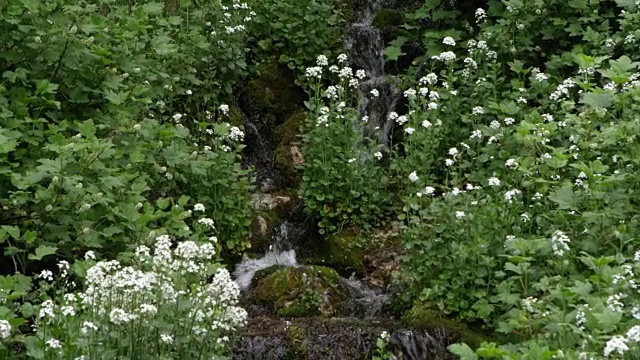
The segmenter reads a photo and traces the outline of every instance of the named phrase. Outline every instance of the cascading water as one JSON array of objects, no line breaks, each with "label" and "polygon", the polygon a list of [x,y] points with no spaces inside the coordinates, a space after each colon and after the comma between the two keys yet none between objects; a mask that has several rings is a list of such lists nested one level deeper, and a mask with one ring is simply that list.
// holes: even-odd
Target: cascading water
[{"label": "cascading water", "polygon": [[[344,42],[350,60],[355,68],[365,70],[368,79],[360,83],[360,102],[359,106],[360,118],[365,116],[369,118],[366,128],[362,129],[365,136],[373,137],[377,134],[379,144],[386,147],[394,121],[388,119],[388,115],[395,107],[400,95],[392,79],[384,75],[384,44],[379,30],[372,25],[375,14],[386,7],[393,6],[396,1],[389,1],[371,0],[359,15],[359,21],[351,25]],[[374,88],[378,92],[378,96],[374,96],[371,92]],[[358,124],[355,126],[363,126]]]},{"label": "cascading water", "polygon": [[256,259],[251,259],[245,254],[241,263],[237,265],[234,274],[235,279],[241,290],[246,290],[250,287],[252,279],[258,271],[279,265],[282,266],[297,266],[296,253],[292,248],[290,235],[292,224],[286,221],[276,228],[272,237],[272,242],[269,249],[263,257]]},{"label": "cascading water", "polygon": [[[446,349],[457,337],[446,329],[410,329],[383,312],[391,297],[383,291],[354,278],[340,278],[340,284],[348,299],[336,305],[334,317],[310,317],[287,319],[277,316],[263,304],[252,302],[251,296],[252,281],[257,272],[275,266],[297,267],[308,258],[314,258],[317,245],[323,242],[317,238],[317,230],[304,213],[303,208],[299,207],[273,229],[269,248],[261,258],[252,259],[245,255],[241,263],[236,266],[234,276],[244,294],[250,316],[247,327],[234,343],[234,359],[240,360],[301,359],[334,359],[338,360],[370,359],[375,349],[376,340],[384,330],[390,334],[389,345],[393,355],[392,359],[414,360],[435,359],[456,359]],[[364,138],[375,139],[380,147],[387,147],[394,122],[387,118],[401,96],[393,80],[384,73],[384,44],[379,30],[372,25],[376,12],[395,4],[394,0],[371,0],[359,15],[359,20],[350,26],[344,42],[352,68],[366,70],[367,78],[360,83],[360,118],[367,116],[370,121],[365,125],[361,120],[353,123]],[[254,147],[250,152],[259,180],[274,179],[276,189],[279,183],[272,164],[274,156],[270,136],[261,120],[261,114],[247,117],[247,139]],[[270,192],[273,188],[262,186],[263,191]],[[370,92],[377,89],[378,97]]]}]

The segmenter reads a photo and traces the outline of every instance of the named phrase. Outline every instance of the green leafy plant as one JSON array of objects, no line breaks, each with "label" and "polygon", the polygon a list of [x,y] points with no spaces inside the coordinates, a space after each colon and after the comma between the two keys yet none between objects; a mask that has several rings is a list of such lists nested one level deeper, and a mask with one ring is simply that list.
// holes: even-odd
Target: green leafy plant
[{"label": "green leafy plant", "polygon": [[254,49],[256,60],[260,62],[268,58],[277,57],[281,63],[296,71],[298,77],[297,81],[300,85],[305,84],[304,72],[307,66],[315,61],[316,55],[338,47],[339,43],[343,17],[339,9],[340,2],[333,0],[313,0],[302,3],[292,0],[271,0],[267,1],[256,1],[251,4],[256,11],[256,15],[252,25],[252,32],[261,36],[255,39],[256,45]]},{"label": "green leafy plant", "polygon": [[[303,146],[302,151],[304,159],[301,192],[307,210],[318,218],[322,234],[338,233],[344,226],[355,225],[369,230],[380,221],[389,207],[389,194],[385,191],[388,184],[388,176],[381,162],[383,156],[373,138],[365,132],[367,118],[361,118],[357,108],[357,95],[355,91],[358,81],[367,75],[360,69],[354,74],[350,67],[345,66],[341,69],[334,65],[328,69],[329,75],[339,78],[336,84],[323,89],[321,83],[322,76],[327,70],[328,63],[326,56],[320,56],[318,60],[319,66],[306,69],[311,86],[310,99],[308,103],[310,113],[302,129]],[[346,62],[346,55],[339,55],[340,63]]]}]

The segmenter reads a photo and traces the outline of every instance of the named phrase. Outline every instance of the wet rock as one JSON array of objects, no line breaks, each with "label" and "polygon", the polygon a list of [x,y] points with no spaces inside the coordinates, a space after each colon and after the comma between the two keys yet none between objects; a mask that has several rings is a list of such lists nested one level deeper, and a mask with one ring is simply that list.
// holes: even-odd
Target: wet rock
[{"label": "wet rock", "polygon": [[354,318],[334,318],[328,319],[318,318],[280,319],[265,317],[251,318],[247,326],[235,341],[233,351],[235,360],[280,360],[284,359],[329,360],[370,360],[374,354],[377,339],[384,330],[390,334],[389,349],[396,359],[409,360],[452,360],[457,358],[447,351],[447,345],[455,343],[458,339],[445,328],[435,327],[428,329],[412,329],[399,322],[386,319],[375,319],[365,320]]},{"label": "wet rock", "polygon": [[420,302],[416,302],[409,311],[404,314],[402,320],[409,325],[418,328],[431,327],[435,326],[448,329],[451,334],[461,342],[467,343],[470,347],[475,348],[479,346],[481,342],[487,340],[487,336],[476,331],[463,324],[449,318],[440,312],[435,310],[426,304]]},{"label": "wet rock", "polygon": [[291,202],[291,197],[289,196],[268,194],[254,194],[252,197],[252,204],[254,209],[259,210],[275,210],[285,206]]}]

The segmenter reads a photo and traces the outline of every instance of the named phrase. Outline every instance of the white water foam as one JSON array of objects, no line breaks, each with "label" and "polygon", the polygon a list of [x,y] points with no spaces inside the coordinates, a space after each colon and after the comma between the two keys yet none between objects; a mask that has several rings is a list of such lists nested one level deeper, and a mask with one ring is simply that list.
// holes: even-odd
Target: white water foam
[{"label": "white water foam", "polygon": [[297,266],[296,255],[295,250],[279,252],[273,250],[266,253],[262,258],[256,259],[251,259],[245,254],[241,263],[235,269],[234,274],[235,280],[242,291],[248,289],[256,272],[277,265],[292,267]]}]

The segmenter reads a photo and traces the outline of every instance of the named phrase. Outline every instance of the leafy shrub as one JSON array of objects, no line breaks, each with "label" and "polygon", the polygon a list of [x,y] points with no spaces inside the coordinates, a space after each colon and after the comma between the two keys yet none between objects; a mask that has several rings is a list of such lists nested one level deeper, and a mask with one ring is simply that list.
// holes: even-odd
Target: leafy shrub
[{"label": "leafy shrub", "polygon": [[3,39],[2,60],[3,83],[0,87],[1,149],[0,161],[3,165],[0,181],[4,190],[0,203],[4,209],[0,218],[5,227],[0,240],[6,243],[4,255],[13,258],[23,272],[29,255],[37,248],[51,252],[64,248],[60,255],[68,257],[91,248],[115,255],[128,244],[135,246],[163,215],[146,204],[157,203],[160,211],[170,205],[166,199],[187,193],[213,210],[213,218],[220,224],[219,235],[229,249],[241,249],[246,245],[249,179],[238,163],[241,146],[233,145],[243,138],[241,131],[222,124],[221,88],[230,88],[244,66],[242,47],[244,40],[242,21],[249,7],[233,1],[229,8],[213,5],[202,8],[197,3],[187,4],[167,15],[160,2],[140,2],[130,7],[112,1],[70,3],[62,0],[35,3],[11,0],[0,5],[0,27]]},{"label": "leafy shrub", "polygon": [[302,2],[294,0],[257,0],[251,5],[256,11],[257,15],[252,24],[252,33],[261,34],[260,38],[254,39],[257,43],[256,53],[257,61],[276,56],[281,62],[297,72],[299,85],[304,83],[304,72],[307,66],[315,61],[317,54],[323,53],[338,46],[340,39],[340,26],[343,20],[338,6],[340,2],[333,0],[313,0]]},{"label": "leafy shrub", "polygon": [[[326,89],[322,88],[321,79],[327,71],[328,62],[326,56],[319,56],[318,66],[306,69],[311,89],[309,104],[310,113],[302,129],[303,146],[302,151],[304,159],[301,193],[307,209],[320,220],[321,233],[337,233],[346,225],[355,225],[368,229],[375,225],[384,215],[388,208],[389,195],[386,191],[388,177],[380,161],[383,155],[377,148],[375,140],[366,135],[363,129],[367,119],[361,118],[357,108],[357,88],[359,79],[363,79],[366,75],[363,70],[359,70],[354,74],[350,67],[344,66],[340,69],[336,64],[328,68],[329,77],[337,77],[337,81]],[[338,63],[343,64],[346,60],[346,55],[341,54]]]},{"label": "leafy shrub", "polygon": [[[634,4],[619,14],[620,33],[606,34],[613,40],[600,43],[595,39],[549,60],[546,73],[534,67],[528,53],[504,49],[504,36],[510,33],[511,25],[503,19],[489,20],[481,8],[476,13],[481,31],[461,46],[454,38],[441,39],[440,53],[431,57],[424,67],[433,70],[404,93],[409,100],[408,114],[398,119],[406,134],[403,144],[406,155],[397,162],[404,173],[406,194],[404,212],[407,225],[403,235],[406,252],[404,270],[416,299],[464,319],[483,322],[514,340],[510,345],[485,344],[477,351],[461,345],[450,348],[464,359],[491,358],[596,358],[601,355],[637,358],[637,293],[634,289],[637,266],[638,237],[637,168],[637,99],[639,95],[638,51],[629,51],[630,41],[621,35],[640,19]],[[528,3],[504,1],[507,11],[528,18]],[[584,13],[589,14],[600,5],[594,2]],[[593,49],[593,56],[583,54],[583,49]],[[516,41],[527,41],[524,33]],[[566,4],[568,13],[575,4]],[[565,78],[566,70],[575,73]],[[615,56],[621,50],[628,55]]]}]

